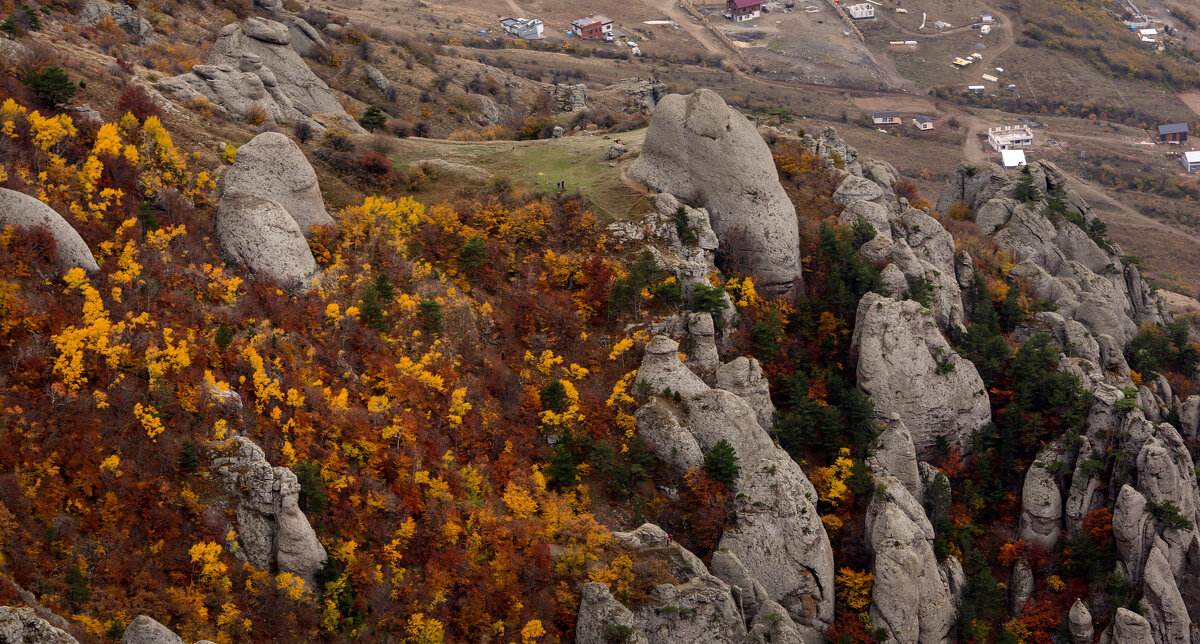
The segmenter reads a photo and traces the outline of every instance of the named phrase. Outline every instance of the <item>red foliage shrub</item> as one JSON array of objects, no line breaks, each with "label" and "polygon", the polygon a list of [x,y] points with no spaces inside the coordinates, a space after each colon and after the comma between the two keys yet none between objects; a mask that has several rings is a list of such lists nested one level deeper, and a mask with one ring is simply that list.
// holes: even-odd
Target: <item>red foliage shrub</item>
[{"label": "red foliage shrub", "polygon": [[380,177],[386,177],[390,175],[393,169],[393,163],[381,154],[374,152],[369,152],[362,157],[361,162],[364,171]]},{"label": "red foliage shrub", "polygon": [[144,87],[137,85],[128,85],[119,97],[117,105],[122,112],[132,113],[139,121],[143,121],[150,116],[163,116],[163,111],[154,101]]}]

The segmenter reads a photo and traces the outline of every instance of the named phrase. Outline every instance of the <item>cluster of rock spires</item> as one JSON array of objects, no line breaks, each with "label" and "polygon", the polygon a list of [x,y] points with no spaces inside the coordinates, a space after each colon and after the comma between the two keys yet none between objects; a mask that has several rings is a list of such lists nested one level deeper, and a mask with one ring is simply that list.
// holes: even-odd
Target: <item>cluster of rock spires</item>
[{"label": "cluster of rock spires", "polygon": [[158,87],[182,100],[206,98],[223,112],[239,119],[247,117],[254,110],[260,110],[275,122],[282,124],[307,123],[319,132],[332,125],[354,133],[366,132],[346,112],[327,85],[309,69],[292,44],[296,42],[303,48],[310,48],[322,38],[312,26],[297,17],[291,17],[286,24],[256,17],[224,26],[212,47],[206,65],[195,65],[190,72],[158,82]]},{"label": "cluster of rock spires", "polygon": [[[1020,537],[1049,549],[1062,535],[1077,536],[1089,511],[1112,506],[1119,570],[1140,592],[1142,613],[1119,609],[1100,642],[1194,642],[1200,638],[1192,619],[1200,616],[1200,487],[1186,441],[1200,436],[1200,395],[1180,401],[1164,378],[1135,386],[1124,354],[1141,324],[1164,324],[1170,317],[1133,265],[1124,265],[1120,249],[1096,234],[1096,216],[1052,163],[1037,161],[1027,169],[1028,177],[993,166],[961,166],[938,199],[939,212],[965,202],[976,225],[1018,262],[1009,273],[1056,310],[1028,315],[1013,334],[1021,342],[1043,332],[1058,344],[1061,370],[1073,373],[1093,396],[1083,437],[1057,440],[1042,451],[1026,475],[1022,495]],[[894,194],[898,173],[886,162],[863,159],[829,127],[819,136],[804,135],[801,143],[840,169],[834,201],[843,206],[842,223],[868,222],[877,235],[858,251],[882,268],[891,296],[869,293],[859,303],[854,339],[858,386],[871,397],[881,420],[869,467],[880,485],[869,502],[866,526],[875,584],[869,616],[898,642],[947,642],[964,588],[963,567],[951,556],[939,563],[932,549],[935,533],[922,505],[933,481],[945,476],[926,462],[939,438],[970,456],[973,434],[991,420],[989,395],[975,366],[952,348],[946,336],[969,322],[967,291],[974,283],[974,262],[937,220]],[[672,318],[654,325],[659,332],[676,337],[691,335],[696,347],[685,366],[677,357],[678,344],[662,336],[650,343],[639,376],[655,390],[679,391],[683,403],[655,397],[638,412],[638,431],[664,461],[678,468],[694,467],[718,439],[727,439],[748,457],[746,472],[732,488],[769,508],[730,527],[713,557],[710,572],[745,609],[747,597],[764,597],[785,607],[799,637],[807,640],[829,620],[828,542],[814,517],[809,482],[769,440],[770,397],[755,363],[742,358],[722,366],[708,315]],[[702,282],[717,264],[746,271],[779,292],[791,285],[799,260],[791,211],[759,135],[710,91],[663,98],[630,176],[662,192],[644,226],[616,223],[609,230],[618,240],[658,239],[655,257],[688,288]],[[662,625],[663,607],[701,601],[690,592],[664,587],[651,608],[624,609],[602,588],[588,587],[581,610],[579,642],[589,642],[595,623],[623,623],[645,642],[688,636],[679,625]],[[1035,586],[1032,566],[1021,559],[1009,585],[1011,610],[1018,615]],[[1095,631],[1088,605],[1079,598],[1070,611],[1069,626],[1074,643],[1092,642]],[[706,608],[726,624],[725,589],[703,575]],[[745,610],[719,641],[744,641],[756,618]],[[672,215],[682,205],[697,242],[687,246],[679,239]],[[1094,463],[1112,449],[1132,455],[1108,474]],[[904,298],[919,279],[933,288],[929,307]],[[765,462],[775,466],[767,489],[754,479]],[[1174,505],[1179,515],[1166,520],[1157,509]],[[789,489],[787,504],[764,490]],[[1182,430],[1163,421],[1174,410]],[[1135,390],[1136,406],[1119,403]],[[771,536],[789,535],[786,549]],[[719,375],[738,371],[737,384]]]}]

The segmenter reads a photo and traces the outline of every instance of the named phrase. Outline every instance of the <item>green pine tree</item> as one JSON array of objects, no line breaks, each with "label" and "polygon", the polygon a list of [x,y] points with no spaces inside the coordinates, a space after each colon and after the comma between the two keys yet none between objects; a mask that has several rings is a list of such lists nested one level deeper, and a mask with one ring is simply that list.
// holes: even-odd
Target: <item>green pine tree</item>
[{"label": "green pine tree", "polygon": [[713,479],[730,486],[737,477],[741,468],[736,464],[739,459],[733,446],[726,439],[722,439],[709,450],[704,460],[703,466],[705,470]]},{"label": "green pine tree", "polygon": [[376,130],[385,128],[387,124],[387,116],[382,109],[375,105],[370,105],[359,119],[359,124],[364,128],[372,132]]}]

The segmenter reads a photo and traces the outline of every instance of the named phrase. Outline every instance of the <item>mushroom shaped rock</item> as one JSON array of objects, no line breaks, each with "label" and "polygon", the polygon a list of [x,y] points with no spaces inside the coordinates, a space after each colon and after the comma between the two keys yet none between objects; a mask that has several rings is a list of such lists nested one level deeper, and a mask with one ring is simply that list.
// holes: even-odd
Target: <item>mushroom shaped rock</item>
[{"label": "mushroom shaped rock", "polygon": [[283,206],[274,201],[241,191],[226,189],[218,205],[216,216],[217,238],[224,252],[233,260],[246,265],[255,277],[268,275],[290,290],[300,292],[307,290],[313,277],[318,271],[317,264],[300,227]]},{"label": "mushroom shaped rock", "polygon": [[336,225],[326,210],[321,195],[316,174],[299,147],[286,135],[276,132],[267,132],[256,136],[250,142],[238,148],[235,162],[225,174],[223,181],[226,189],[239,190],[277,203],[285,208],[306,236],[315,225]]},{"label": "mushroom shaped rock", "polygon": [[77,231],[60,215],[43,202],[31,196],[5,188],[0,188],[0,228],[10,226],[32,228],[41,226],[46,228],[55,239],[55,265],[63,273],[78,267],[90,272],[99,271],[98,266],[89,248]]},{"label": "mushroom shaped rock", "polygon": [[1093,642],[1094,634],[1093,618],[1089,610],[1082,600],[1077,598],[1069,613],[1069,628],[1071,635],[1072,644],[1090,644]]},{"label": "mushroom shaped rock", "polygon": [[799,232],[794,208],[780,184],[769,148],[751,123],[730,107],[713,91],[702,89],[690,95],[667,95],[658,103],[640,155],[628,171],[630,177],[663,192],[669,192],[694,207],[708,209],[713,228],[721,242],[717,257],[721,265],[753,275],[765,291],[779,293],[790,291],[800,274]]}]

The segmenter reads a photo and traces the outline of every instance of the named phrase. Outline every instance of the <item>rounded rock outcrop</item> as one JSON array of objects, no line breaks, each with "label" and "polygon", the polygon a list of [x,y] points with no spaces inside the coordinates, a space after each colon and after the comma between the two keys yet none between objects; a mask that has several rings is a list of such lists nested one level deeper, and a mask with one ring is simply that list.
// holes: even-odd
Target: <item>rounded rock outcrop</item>
[{"label": "rounded rock outcrop", "polygon": [[55,241],[55,266],[63,273],[78,267],[90,272],[98,272],[99,268],[89,248],[77,231],[60,215],[46,204],[31,196],[0,187],[0,228],[8,226],[29,228],[44,227],[50,232]]},{"label": "rounded rock outcrop", "polygon": [[122,644],[184,644],[183,639],[163,624],[146,615],[138,615],[126,628],[121,641]]},{"label": "rounded rock outcrop", "polygon": [[216,227],[217,237],[222,249],[233,261],[246,265],[255,277],[268,275],[290,290],[298,292],[306,291],[319,268],[299,226],[284,207],[276,202],[241,191],[226,189],[219,203],[216,215]]},{"label": "rounded rock outcrop", "polygon": [[77,640],[62,630],[53,626],[48,622],[40,617],[34,609],[25,607],[21,608],[4,606],[0,606],[0,642],[7,644],[78,644]]},{"label": "rounded rock outcrop", "polygon": [[268,132],[258,135],[237,150],[236,160],[224,175],[225,189],[239,190],[275,202],[284,207],[306,235],[316,225],[335,225],[335,221],[326,211],[319,187],[317,175],[299,147],[286,135],[276,132]]},{"label": "rounded rock outcrop", "polygon": [[753,125],[725,103],[717,93],[702,89],[688,96],[667,95],[658,103],[639,157],[628,171],[630,177],[663,192],[671,193],[692,206],[707,209],[722,247],[718,249],[719,264],[753,275],[765,290],[778,293],[791,290],[801,274],[798,225],[794,208],[780,184],[770,151]]}]

